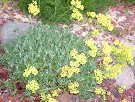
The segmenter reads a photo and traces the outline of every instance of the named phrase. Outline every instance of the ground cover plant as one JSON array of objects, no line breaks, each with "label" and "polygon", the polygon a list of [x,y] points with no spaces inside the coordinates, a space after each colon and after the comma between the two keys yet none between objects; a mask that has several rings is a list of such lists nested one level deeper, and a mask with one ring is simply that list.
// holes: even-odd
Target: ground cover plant
[{"label": "ground cover plant", "polygon": [[[122,43],[116,40],[112,43],[108,43],[107,41],[102,41],[100,47],[94,40],[99,33],[107,29],[108,32],[112,32],[115,28],[111,22],[111,16],[100,13],[91,12],[87,12],[88,20],[90,24],[94,24],[95,28],[90,31],[87,38],[72,35],[70,29],[64,30],[56,26],[48,25],[42,25],[38,24],[31,28],[28,33],[9,43],[1,45],[3,50],[4,48],[5,54],[1,55],[0,65],[8,64],[7,70],[5,67],[5,71],[9,72],[9,79],[5,81],[1,81],[3,88],[8,88],[14,95],[18,92],[13,87],[21,88],[16,86],[23,83],[23,96],[30,98],[30,96],[39,95],[41,101],[50,102],[57,102],[56,97],[64,91],[67,91],[71,94],[77,94],[82,98],[87,99],[91,97],[95,97],[101,101],[115,101],[128,102],[128,96],[132,96],[135,92],[133,88],[126,91],[125,86],[114,86],[115,79],[121,72],[125,68],[127,64],[134,65],[133,59],[132,52],[135,49]],[[81,2],[72,0],[71,4],[72,10],[71,18],[80,21],[84,21],[84,16],[80,12],[85,9]],[[37,2],[33,1],[28,7],[29,13],[33,14],[34,16],[40,13],[39,7],[37,6]]]},{"label": "ground cover plant", "polygon": [[[82,98],[87,99],[96,95],[103,101],[108,100],[108,99],[108,97],[112,97],[109,100],[114,100],[116,98],[110,88],[106,89],[105,86],[110,87],[110,84],[106,84],[112,81],[107,81],[103,86],[105,80],[116,78],[119,73],[124,69],[127,63],[134,65],[133,61],[132,52],[133,48],[125,45],[126,44],[116,41],[112,44],[109,44],[105,41],[102,42],[102,47],[99,49],[95,42],[92,38],[85,39],[81,37],[78,37],[70,33],[70,30],[62,30],[56,26],[42,25],[37,25],[29,31],[25,36],[22,36],[15,40],[9,43],[2,45],[2,47],[6,54],[0,55],[2,59],[0,63],[1,65],[6,64],[8,65],[7,71],[12,72],[9,75],[10,80],[2,81],[4,87],[11,89],[11,87],[15,87],[18,82],[26,83],[23,92],[23,96],[27,97],[35,94],[39,94],[42,101],[53,102],[58,102],[54,98],[60,94],[64,90],[68,91],[72,94],[78,94]],[[116,87],[120,94],[124,92],[123,87]],[[94,62],[98,57],[100,58],[100,64]],[[121,101],[126,102],[125,97],[120,99]],[[17,90],[14,90],[13,93],[16,94]],[[116,90],[112,84],[113,90]],[[113,80],[112,83],[116,83]],[[109,92],[111,96],[108,96]]]},{"label": "ground cover plant", "polygon": [[[20,81],[26,83],[26,97],[28,94],[28,96],[32,93],[44,93],[48,94],[48,93],[58,89],[59,88],[65,90],[63,89],[68,89],[68,84],[76,82],[80,83],[79,86],[79,92],[80,96],[85,97],[87,98],[91,96],[87,90],[95,90],[88,86],[93,86],[93,85],[97,83],[92,79],[94,75],[93,70],[94,72],[94,68],[96,68],[96,64],[93,62],[94,58],[90,57],[87,58],[87,64],[83,65],[86,61],[86,57],[85,56],[87,56],[86,50],[88,50],[88,49],[83,43],[83,39],[74,35],[69,33],[69,31],[63,30],[60,29],[55,26],[39,26],[39,25],[32,29],[25,36],[21,37],[20,37],[16,40],[10,43],[6,44],[1,47],[5,50],[5,54],[1,56],[4,62],[2,63],[6,62],[9,66],[7,70],[11,71],[12,70],[18,70],[14,72],[9,76],[11,80],[15,82]],[[74,52],[73,48],[74,50],[75,48],[78,52],[78,58],[81,58],[79,62],[75,62],[71,55],[70,56],[70,51]],[[66,77],[62,75],[64,72],[61,71],[61,67],[66,74],[67,73],[67,77]],[[70,88],[69,88],[71,93],[76,93],[75,90],[72,92],[73,87],[72,87]],[[72,67],[66,72],[66,66],[70,66],[69,65]],[[82,56],[84,56],[84,61],[83,62]],[[32,86],[30,85],[36,85],[39,87]],[[78,64],[80,63],[81,65]],[[77,67],[80,66],[79,68]],[[90,74],[89,76],[87,75]]]}]

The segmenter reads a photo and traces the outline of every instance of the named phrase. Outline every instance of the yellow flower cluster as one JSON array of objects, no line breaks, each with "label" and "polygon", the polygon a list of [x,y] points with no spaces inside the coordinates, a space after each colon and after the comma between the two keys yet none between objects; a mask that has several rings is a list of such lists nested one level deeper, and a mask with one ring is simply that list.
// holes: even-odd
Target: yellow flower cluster
[{"label": "yellow flower cluster", "polygon": [[76,49],[74,49],[70,51],[70,55],[73,57],[75,57],[78,53]]},{"label": "yellow flower cluster", "polygon": [[23,74],[24,77],[28,77],[32,72],[33,75],[37,75],[38,74],[38,70],[33,66],[29,66],[31,67],[26,69],[25,70]]},{"label": "yellow flower cluster", "polygon": [[36,93],[36,92],[39,88],[39,87],[38,83],[34,80],[30,81],[26,86],[26,90],[27,89],[32,91],[32,93]]},{"label": "yellow flower cluster", "polygon": [[92,23],[94,17],[95,18],[96,17],[96,13],[94,12],[87,12],[87,15],[89,18],[88,17],[89,23]]},{"label": "yellow flower cluster", "polygon": [[37,7],[37,2],[36,1],[32,1],[32,3],[28,5],[28,12],[34,15],[34,16],[37,15],[40,11],[38,5]]},{"label": "yellow flower cluster", "polygon": [[87,40],[85,41],[85,45],[89,47],[91,50],[89,50],[89,53],[91,57],[95,57],[97,53],[98,49],[95,45],[95,41],[92,39]]},{"label": "yellow flower cluster", "polygon": [[94,18],[96,17],[96,13],[94,12],[87,12],[87,16],[91,16],[89,17]]},{"label": "yellow flower cluster", "polygon": [[81,1],[77,0],[72,0],[71,3],[71,5],[78,9],[83,10],[84,8],[82,4],[81,6]]},{"label": "yellow flower cluster", "polygon": [[51,92],[51,93],[53,97],[58,96],[61,91],[59,88],[54,90]]},{"label": "yellow flower cluster", "polygon": [[[126,46],[123,42],[119,42],[121,43],[118,43],[119,49],[116,50],[117,46],[113,47],[114,51],[113,50],[114,53],[117,57],[117,61],[122,64],[125,64],[127,62],[132,65],[134,65],[133,57],[132,52],[134,49],[134,48],[130,46]],[[115,41],[114,44],[116,43]]]},{"label": "yellow flower cluster", "polygon": [[70,93],[74,94],[78,94],[79,92],[79,90],[77,89],[79,85],[79,83],[77,82],[73,82],[75,83],[69,83],[68,86]]},{"label": "yellow flower cluster", "polygon": [[104,75],[104,78],[106,79],[110,78],[108,79],[112,78],[115,78],[121,73],[122,69],[126,68],[124,67],[119,64],[115,64],[113,65],[109,65],[105,67],[105,71],[106,71]]},{"label": "yellow flower cluster", "polygon": [[102,49],[103,54],[105,54],[105,56],[110,56],[111,52],[112,52],[112,48],[106,41],[102,41],[103,48]]},{"label": "yellow flower cluster", "polygon": [[122,102],[129,102],[125,99],[123,99]]},{"label": "yellow flower cluster", "polygon": [[43,102],[58,102],[56,99],[52,98],[53,97],[49,94],[47,95],[43,93],[42,92],[40,96],[42,101]]},{"label": "yellow flower cluster", "polygon": [[79,53],[75,50],[77,49],[74,49],[70,51],[70,55],[74,58],[74,61],[70,61],[70,68],[69,66],[65,66],[60,69],[62,70],[60,74],[62,78],[63,77],[67,77],[66,76],[69,78],[71,78],[71,77],[74,73],[78,74],[80,71],[80,69],[78,67],[81,65],[85,64],[87,62],[87,58],[84,53],[78,54]]},{"label": "yellow flower cluster", "polygon": [[78,20],[79,21],[83,19],[83,15],[81,14],[79,10],[83,10],[84,8],[82,4],[81,6],[81,1],[77,0],[72,0],[71,3],[71,4],[73,7],[73,13],[71,15],[72,18]]},{"label": "yellow flower cluster", "polygon": [[[114,42],[115,47],[114,45],[113,48],[113,52],[117,59],[117,62],[121,63],[122,65],[126,65],[127,62],[132,65],[134,65],[133,56],[132,55],[132,51],[135,49],[133,47],[127,46],[122,42],[119,43],[118,41],[116,42]],[[117,43],[117,47],[116,45]],[[119,50],[118,48],[119,46]]]},{"label": "yellow flower cluster", "polygon": [[117,88],[119,93],[123,93],[125,89],[125,86],[123,84],[122,86]]},{"label": "yellow flower cluster", "polygon": [[110,62],[112,62],[113,61],[111,57],[109,56],[105,57],[103,59],[103,64],[104,66],[108,66]]},{"label": "yellow flower cluster", "polygon": [[[133,58],[132,54],[133,48],[129,46],[126,46],[123,42],[119,42],[117,39],[115,42],[114,40],[114,43],[110,45],[105,41],[102,42],[103,48],[102,47],[102,52],[105,56],[103,58],[102,65],[101,65],[104,70],[100,71],[102,70],[95,70],[94,73],[95,73],[95,77],[98,83],[100,84],[104,78],[105,79],[116,78],[126,66],[127,64],[128,63],[132,65],[134,65]],[[113,58],[115,59],[112,59]],[[101,75],[102,74],[104,75]]]},{"label": "yellow flower cluster", "polygon": [[93,36],[98,36],[99,32],[99,30],[93,30],[92,33]]},{"label": "yellow flower cluster", "polygon": [[79,68],[66,66],[64,66],[60,69],[62,70],[60,74],[62,78],[63,77],[64,77],[68,76],[66,77],[71,78],[74,73],[78,74],[80,72]]},{"label": "yellow flower cluster", "polygon": [[100,87],[98,87],[94,89],[96,90],[94,92],[98,95],[102,95],[103,97],[102,96],[103,100],[106,100],[106,91]]},{"label": "yellow flower cluster", "polygon": [[87,58],[85,54],[84,53],[78,54],[79,53],[75,50],[77,49],[72,49],[74,50],[71,50],[70,54],[75,60],[76,61],[71,61],[70,64],[71,67],[79,67],[80,63],[82,65],[86,63],[87,62]]},{"label": "yellow flower cluster", "polygon": [[104,78],[102,71],[98,69],[94,70],[94,72],[95,78],[98,84],[101,84]]},{"label": "yellow flower cluster", "polygon": [[117,46],[118,44],[119,46],[119,40],[116,40],[112,43]]},{"label": "yellow flower cluster", "polygon": [[108,28],[109,31],[112,31],[114,28],[113,24],[112,26],[110,19],[112,18],[108,15],[105,15],[100,13],[96,15],[97,21],[97,22],[103,26]]}]

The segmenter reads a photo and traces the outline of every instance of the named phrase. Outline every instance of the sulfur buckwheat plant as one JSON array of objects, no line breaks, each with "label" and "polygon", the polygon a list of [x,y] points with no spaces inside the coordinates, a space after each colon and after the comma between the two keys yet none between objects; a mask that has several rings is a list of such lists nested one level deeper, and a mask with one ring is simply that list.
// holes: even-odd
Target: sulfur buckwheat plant
[{"label": "sulfur buckwheat plant", "polygon": [[[41,98],[41,101],[46,102],[56,102],[58,101],[54,98],[57,96],[61,93],[61,90],[67,91],[72,94],[79,94],[81,97],[86,99],[95,95],[91,93],[94,92],[94,86],[97,84],[95,79],[94,78],[94,70],[96,67],[96,63],[93,61],[97,58],[90,56],[89,52],[91,48],[85,45],[86,44],[82,41],[85,40],[81,37],[78,37],[72,34],[70,30],[71,29],[63,30],[56,26],[43,25],[37,24],[32,28],[28,30],[30,31],[23,36],[20,36],[15,40],[9,43],[3,44],[2,47],[5,51],[5,54],[1,55],[0,56],[3,60],[0,61],[1,64],[7,63],[9,66],[7,70],[16,70],[11,74],[9,75],[10,79],[16,82],[16,81],[20,81],[25,83],[26,84],[26,88],[24,94],[26,96],[30,96],[35,94],[39,94]],[[95,54],[97,49],[94,44],[92,48],[92,50]]]},{"label": "sulfur buckwheat plant", "polygon": [[28,4],[28,12],[31,14],[35,16],[36,15],[40,13],[40,10],[38,6],[37,7],[37,2],[36,1],[32,1],[32,3]]},{"label": "sulfur buckwheat plant", "polygon": [[111,17],[110,15],[106,15],[101,13],[96,14],[95,12],[87,12],[86,15],[85,19],[83,16],[85,14],[81,14],[81,12],[79,12],[79,10],[82,11],[84,10],[84,6],[80,3],[82,2],[78,0],[72,0],[71,3],[72,12],[74,13],[71,14],[71,18],[76,20],[79,21],[88,21],[91,25],[95,25],[88,34],[92,37],[94,37],[98,36],[100,32],[101,32],[107,28],[107,30],[111,32],[112,30],[113,32],[114,27],[112,23],[111,22]]},{"label": "sulfur buckwheat plant", "polygon": [[[106,41],[102,41],[102,46],[99,48],[93,38],[87,39],[73,35],[70,31],[70,29],[64,30],[56,26],[43,25],[37,24],[33,28],[29,29],[29,32],[23,36],[18,37],[17,39],[9,43],[1,45],[4,50],[5,50],[5,54],[1,55],[0,56],[3,59],[0,61],[1,65],[6,63],[9,66],[7,70],[17,70],[10,74],[9,76],[11,80],[16,81],[20,81],[26,83],[26,89],[23,95],[29,96],[35,94],[39,94],[41,98],[41,101],[46,102],[56,102],[58,101],[54,98],[61,93],[61,90],[67,91],[71,94],[78,94],[82,98],[87,99],[95,95],[101,95],[103,100],[106,100],[106,95],[107,97],[108,92],[100,87],[100,85],[104,80],[116,78],[126,66],[128,64],[134,65],[133,59],[132,52],[135,49],[126,45],[122,42],[116,40],[111,44],[107,43]],[[93,62],[99,58],[100,56],[101,61],[99,65]],[[119,92],[121,93],[123,89],[119,88]]]},{"label": "sulfur buckwheat plant", "polygon": [[98,34],[102,31],[107,29],[107,30],[111,32],[112,30],[113,32],[114,27],[112,23],[111,22],[111,16],[110,15],[106,15],[101,13],[96,14],[95,12],[87,12],[88,19],[89,23],[95,24],[99,27],[94,27],[97,29],[93,29],[91,33],[92,36],[98,36]]},{"label": "sulfur buckwheat plant", "polygon": [[121,85],[123,86],[118,87],[117,89],[119,93],[123,93],[125,89],[125,86]]},{"label": "sulfur buckwheat plant", "polygon": [[[94,70],[95,78],[97,82],[97,84],[99,84],[100,85],[103,81],[104,80],[117,78],[118,75],[123,71],[127,64],[134,65],[132,52],[134,49],[135,48],[126,45],[122,42],[120,42],[117,40],[115,40],[112,44],[108,44],[106,41],[102,41],[102,47],[100,53],[102,53],[103,57],[102,55],[102,60],[99,66],[98,65],[98,69]],[[98,92],[96,88],[95,90],[95,93],[102,96],[103,100],[106,100],[106,96],[108,96],[106,94],[104,95],[101,93],[102,91],[101,87],[99,90],[98,88]],[[120,94],[125,90],[125,87],[123,86],[119,87],[117,89]],[[107,93],[106,91],[105,93]]]},{"label": "sulfur buckwheat plant", "polygon": [[81,21],[83,19],[83,15],[80,13],[81,12],[79,11],[84,9],[83,5],[81,5],[81,0],[72,0],[71,3],[73,13],[71,14],[71,18],[75,19],[79,21]]},{"label": "sulfur buckwheat plant", "polygon": [[[89,47],[90,50],[88,52],[89,55],[94,58],[94,57],[98,57],[99,53],[102,60],[99,65],[98,67],[100,68],[96,68],[94,71],[95,80],[97,81],[97,84],[101,84],[103,80],[112,79],[117,77],[126,66],[127,64],[134,65],[133,59],[132,52],[134,49],[135,48],[126,45],[122,42],[120,42],[117,40],[115,40],[113,44],[108,44],[108,42],[104,41],[102,41],[102,47],[100,48],[100,52],[96,45],[94,40],[93,39],[89,39],[85,41],[85,45]],[[111,16],[107,15],[105,15],[101,13],[96,14],[95,12],[87,12],[87,15],[89,22],[90,23],[98,25],[98,27],[94,27],[97,29],[93,29],[90,33],[92,38],[93,37],[98,36],[98,35],[101,31],[105,30],[105,27],[109,32],[113,31],[114,27],[111,23]],[[107,99],[106,98],[106,93],[104,89],[104,92],[101,86],[100,88],[96,89],[98,88],[95,89],[95,93],[102,96],[103,100]],[[72,0],[71,4],[73,5],[77,5],[77,3],[75,3],[79,1],[73,2]],[[72,56],[77,54],[79,53],[75,50],[73,50],[74,54]],[[82,6],[81,3],[81,2],[78,3],[79,7],[78,8]],[[71,17],[79,21],[81,21],[77,19],[71,15]],[[119,92],[123,91],[122,90],[122,88],[119,88]],[[83,20],[83,19],[84,18],[80,19]],[[104,94],[102,93],[103,91],[104,93]],[[81,10],[83,10],[82,8]],[[102,58],[101,56],[102,54]]]}]

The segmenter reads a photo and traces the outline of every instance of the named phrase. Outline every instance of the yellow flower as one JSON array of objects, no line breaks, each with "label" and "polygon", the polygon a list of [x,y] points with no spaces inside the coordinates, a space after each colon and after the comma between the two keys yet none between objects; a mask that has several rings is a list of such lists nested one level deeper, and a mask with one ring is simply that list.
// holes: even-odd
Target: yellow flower
[{"label": "yellow flower", "polygon": [[115,45],[119,45],[119,40],[116,40],[112,43]]},{"label": "yellow flower", "polygon": [[97,36],[99,34],[99,30],[93,30],[92,33],[92,35]]},{"label": "yellow flower", "polygon": [[24,77],[28,77],[31,73],[31,71],[29,69],[28,67],[27,70],[26,68],[23,74]]},{"label": "yellow flower", "polygon": [[73,72],[77,74],[80,72],[80,69],[75,67],[71,67]]},{"label": "yellow flower", "polygon": [[77,55],[79,53],[75,50],[77,49],[72,49],[74,50],[71,50],[70,54],[72,57]]},{"label": "yellow flower", "polygon": [[106,97],[107,99],[106,95],[103,95],[103,100],[106,101]]},{"label": "yellow flower", "polygon": [[96,13],[94,12],[87,12],[87,15],[93,18],[97,17],[96,16]]},{"label": "yellow flower", "polygon": [[95,51],[91,51],[90,49],[89,54],[91,57],[96,57],[96,52]]},{"label": "yellow flower", "polygon": [[112,100],[116,99],[115,98],[114,95],[111,95]]},{"label": "yellow flower", "polygon": [[73,67],[79,67],[79,65],[80,65],[78,61],[70,61],[70,66]]},{"label": "yellow flower", "polygon": [[122,102],[129,102],[125,99],[123,99]]},{"label": "yellow flower", "polygon": [[112,63],[112,58],[108,56],[109,57],[104,57],[103,59],[103,63],[106,67],[111,61]]},{"label": "yellow flower", "polygon": [[59,88],[52,91],[52,96],[55,97],[53,96],[58,96],[61,90]]},{"label": "yellow flower", "polygon": [[33,75],[37,75],[38,74],[38,70],[33,66],[32,65],[29,69]]},{"label": "yellow flower", "polygon": [[95,93],[98,95],[105,95],[106,93],[106,91],[100,87],[99,88],[95,88]]},{"label": "yellow flower", "polygon": [[71,5],[75,5],[76,1],[74,0],[72,0],[71,3]]},{"label": "yellow flower", "polygon": [[29,13],[34,14],[32,15],[37,15],[40,11],[38,5],[37,7],[37,2],[36,1],[32,1],[32,3],[28,5],[28,9]]},{"label": "yellow flower", "polygon": [[80,21],[83,19],[83,15],[78,11],[79,10],[75,8],[74,7],[73,12],[71,15],[72,18],[77,20]]},{"label": "yellow flower", "polygon": [[62,72],[60,73],[61,77],[66,77],[69,67],[67,66],[65,66],[61,68]]},{"label": "yellow flower", "polygon": [[119,93],[123,93],[125,89],[125,86],[123,84],[122,86],[117,88]]},{"label": "yellow flower", "polygon": [[87,62],[87,58],[84,53],[80,53],[82,54],[77,54],[77,55],[73,57],[78,63],[83,65],[84,64]]},{"label": "yellow flower", "polygon": [[43,93],[41,93],[40,96],[41,100],[43,101],[47,100],[47,98],[45,94]]},{"label": "yellow flower", "polygon": [[87,40],[85,41],[85,45],[91,48],[92,49],[88,51],[90,52],[88,52],[91,57],[95,57],[98,49],[97,48],[94,44],[95,44],[95,41],[92,39]]},{"label": "yellow flower", "polygon": [[98,84],[101,84],[104,78],[104,77],[101,70],[97,69],[95,71],[94,69],[95,78]]},{"label": "yellow flower", "polygon": [[24,77],[28,77],[32,72],[33,75],[37,75],[38,74],[38,70],[33,66],[30,66],[30,68],[25,69],[23,75]]},{"label": "yellow flower", "polygon": [[104,15],[100,13],[96,15],[97,21],[97,23],[101,24],[102,26],[107,27],[109,31],[111,31],[115,28],[114,27],[111,23],[110,18],[111,20],[111,16],[107,15]]},{"label": "yellow flower", "polygon": [[107,95],[110,96],[111,94],[111,92],[109,91],[107,91]]},{"label": "yellow flower", "polygon": [[87,58],[85,54],[83,53],[81,53],[79,57],[82,59],[78,62],[83,65],[84,64],[87,62]]},{"label": "yellow flower", "polygon": [[32,93],[36,93],[36,92],[39,88],[39,86],[37,82],[38,81],[33,80],[31,81],[26,85],[26,89],[33,91],[32,92]]},{"label": "yellow flower", "polygon": [[77,82],[73,82],[75,83],[69,83],[68,86],[70,93],[74,94],[78,94],[79,92],[77,88],[79,87],[79,83]]},{"label": "yellow flower", "polygon": [[114,29],[114,26],[111,24],[108,25],[108,30],[111,31]]},{"label": "yellow flower", "polygon": [[111,52],[112,52],[112,48],[106,41],[102,41],[102,45],[103,45],[102,51],[106,56],[110,56]]},{"label": "yellow flower", "polygon": [[90,47],[94,45],[95,43],[96,42],[92,39],[87,40],[85,41],[85,45]]},{"label": "yellow flower", "polygon": [[74,73],[72,68],[69,68],[68,70],[67,77],[70,78],[71,78],[71,77],[73,74]]},{"label": "yellow flower", "polygon": [[61,68],[62,72],[60,73],[61,77],[65,77],[68,76],[66,77],[71,78],[74,73],[78,74],[80,72],[79,68],[73,67],[71,67],[65,66]]},{"label": "yellow flower", "polygon": [[82,4],[81,6],[81,1],[77,0],[72,0],[71,3],[71,5],[78,9],[83,10],[84,8]]},{"label": "yellow flower", "polygon": [[40,97],[41,95],[41,100],[44,102],[58,102],[56,99],[52,98],[52,96],[50,94],[46,95],[44,93],[41,93]]}]

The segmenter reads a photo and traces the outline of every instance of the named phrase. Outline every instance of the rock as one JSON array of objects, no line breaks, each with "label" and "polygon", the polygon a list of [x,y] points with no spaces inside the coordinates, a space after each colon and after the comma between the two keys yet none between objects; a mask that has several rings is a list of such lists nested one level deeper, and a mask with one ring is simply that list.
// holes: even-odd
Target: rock
[{"label": "rock", "polygon": [[126,89],[132,88],[131,87],[135,82],[135,77],[133,72],[129,66],[125,66],[127,67],[122,71],[123,72],[119,75],[118,76],[116,79],[116,83],[115,84],[120,86],[123,85],[127,88]]},{"label": "rock", "polygon": [[8,22],[6,23],[2,26],[0,30],[0,34],[1,38],[2,38],[1,43],[6,43],[12,40],[17,38],[19,35],[24,34],[27,32],[30,27],[32,27],[32,25],[28,23],[18,22]]},{"label": "rock", "polygon": [[90,98],[85,101],[87,102],[94,102],[94,99],[92,98]]},{"label": "rock", "polygon": [[132,66],[129,67],[132,69],[132,70],[135,76],[135,57],[134,57],[133,61],[134,59],[134,65]]}]

